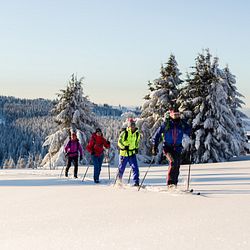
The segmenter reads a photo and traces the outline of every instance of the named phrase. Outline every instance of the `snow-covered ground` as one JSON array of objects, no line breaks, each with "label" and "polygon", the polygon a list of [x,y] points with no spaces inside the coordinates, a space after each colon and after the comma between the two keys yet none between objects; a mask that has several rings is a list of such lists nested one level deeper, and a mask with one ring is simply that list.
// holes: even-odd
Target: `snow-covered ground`
[{"label": "snow-covered ground", "polygon": [[[144,183],[150,186],[138,192],[136,188],[128,187],[122,188],[114,187],[110,184],[107,177],[108,172],[105,165],[102,170],[102,184],[94,185],[91,177],[93,169],[91,167],[85,181],[70,179],[59,178],[61,170],[0,170],[0,195],[1,199],[0,212],[0,249],[16,249],[20,250],[34,249],[38,250],[101,249],[138,249],[142,250],[167,249],[183,250],[192,249],[249,250],[250,245],[250,159],[249,157],[242,161],[237,161],[214,164],[192,165],[192,172],[191,187],[197,192],[201,192],[201,196],[188,194],[163,192],[166,190],[165,184],[166,166],[152,166]],[[181,166],[180,189],[184,189],[186,184],[188,166]],[[141,178],[147,169],[147,165],[141,168]],[[112,181],[117,170],[112,167],[111,172]],[[79,177],[82,177],[86,167],[81,167]],[[127,169],[124,178],[125,182],[128,177],[129,169]]]}]

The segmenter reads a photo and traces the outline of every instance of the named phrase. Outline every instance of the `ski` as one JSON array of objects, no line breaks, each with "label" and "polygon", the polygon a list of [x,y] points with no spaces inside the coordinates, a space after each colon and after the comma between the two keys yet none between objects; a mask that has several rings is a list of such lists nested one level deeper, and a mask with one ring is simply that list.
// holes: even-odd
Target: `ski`
[{"label": "ski", "polygon": [[151,186],[147,185],[149,186],[144,185],[143,189],[147,191],[158,192],[163,193],[167,193],[173,195],[183,195],[187,194],[196,195],[201,195],[201,193],[200,192],[196,192],[192,189],[188,190],[185,190],[177,188],[169,188],[166,186],[162,187],[164,186]]},{"label": "ski", "polygon": [[[116,183],[112,185],[113,187],[123,189],[133,189],[138,190],[138,187],[140,186],[135,186],[131,184],[129,184],[121,183],[117,181]],[[144,189],[146,188],[146,185],[142,185],[141,188]]]}]

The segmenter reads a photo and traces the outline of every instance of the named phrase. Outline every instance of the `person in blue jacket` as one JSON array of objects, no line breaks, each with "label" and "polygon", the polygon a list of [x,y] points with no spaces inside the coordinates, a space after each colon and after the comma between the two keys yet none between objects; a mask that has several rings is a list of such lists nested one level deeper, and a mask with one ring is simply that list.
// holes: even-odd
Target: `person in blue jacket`
[{"label": "person in blue jacket", "polygon": [[185,121],[180,118],[180,114],[178,109],[169,109],[169,117],[161,125],[157,130],[154,135],[152,139],[153,144],[152,151],[152,155],[157,155],[158,151],[158,145],[162,138],[163,140],[163,151],[169,163],[169,166],[167,178],[167,185],[172,188],[173,187],[177,187],[179,173],[180,167],[182,147],[182,143],[183,135],[187,134],[189,137],[191,129]]}]

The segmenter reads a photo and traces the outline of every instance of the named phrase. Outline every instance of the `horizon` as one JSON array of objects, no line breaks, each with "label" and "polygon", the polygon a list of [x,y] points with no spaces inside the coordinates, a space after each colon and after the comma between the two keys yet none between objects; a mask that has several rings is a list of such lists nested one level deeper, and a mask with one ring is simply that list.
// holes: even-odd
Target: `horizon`
[{"label": "horizon", "polygon": [[0,82],[1,90],[0,95],[31,99],[41,98],[54,100],[57,92],[65,88],[72,73],[77,72],[78,77],[85,77],[83,90],[92,103],[128,106],[141,106],[144,102],[143,98],[148,92],[148,81],[152,81],[160,76],[160,65],[166,63],[171,53],[175,55],[181,75],[181,79],[185,79],[187,74],[195,63],[195,58],[204,49],[209,48],[211,55],[219,57],[219,67],[223,68],[228,64],[232,74],[236,75],[236,86],[239,92],[244,94],[245,108],[250,108],[250,74],[248,67],[250,60],[248,53],[250,49],[249,39],[250,31],[246,28],[250,22],[249,10],[250,2],[239,3],[234,1],[222,0],[218,2],[214,0],[204,1],[193,0],[188,2],[183,0],[177,1],[157,0],[153,2],[144,0],[120,2],[109,0],[102,2],[98,0],[85,1],[73,0],[69,2],[60,0],[37,2],[27,0],[21,1],[14,0],[10,2],[4,2],[0,11],[2,38],[0,42],[1,56]]},{"label": "horizon", "polygon": [[[128,106],[119,104],[115,104],[115,105],[108,103],[97,103],[93,102],[90,100],[89,100],[90,102],[100,106],[103,105],[107,104],[108,105],[112,107],[113,108],[119,108],[119,106],[126,108],[132,108],[130,109],[137,108],[141,108],[141,106],[129,105]],[[32,100],[42,99],[51,101],[55,101],[57,99],[52,99],[40,97],[34,98],[25,98],[13,96],[4,95],[0,95],[1,98],[1,96],[6,97],[21,99]],[[246,114],[248,117],[249,120],[250,116],[250,108],[246,107],[243,107],[239,110],[242,110],[244,114]]]}]

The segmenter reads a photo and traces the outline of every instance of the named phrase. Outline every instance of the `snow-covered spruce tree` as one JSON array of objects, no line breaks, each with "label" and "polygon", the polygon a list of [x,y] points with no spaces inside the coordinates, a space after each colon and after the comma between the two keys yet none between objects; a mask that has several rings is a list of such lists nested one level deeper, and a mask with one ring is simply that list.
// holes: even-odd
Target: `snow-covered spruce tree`
[{"label": "snow-covered spruce tree", "polygon": [[218,58],[214,58],[212,63],[212,56],[207,49],[206,52],[197,56],[196,60],[196,64],[192,73],[188,75],[187,86],[182,89],[178,99],[178,103],[180,107],[180,111],[188,118],[192,127],[191,144],[191,149],[193,161],[197,163],[214,162],[218,162],[227,160],[233,156],[240,155],[242,147],[242,142],[239,138],[237,130],[237,120],[228,103],[228,91],[225,90],[225,86],[224,79],[220,76],[224,73],[218,67]]},{"label": "snow-covered spruce tree", "polygon": [[3,168],[4,169],[12,169],[16,167],[16,165],[12,157],[8,158],[10,159],[4,161]]},{"label": "snow-covered spruce tree", "polygon": [[[43,159],[42,165],[47,168],[53,168],[65,164],[64,152],[63,151],[65,145],[69,139],[70,134],[73,130],[76,132],[80,142],[83,147],[85,147],[94,129],[98,124],[91,110],[91,104],[87,96],[84,96],[82,86],[84,78],[77,79],[77,77],[73,74],[65,90],[61,90],[61,93],[58,94],[58,98],[52,112],[55,116],[55,121],[58,125],[58,130],[54,133],[46,138],[43,146],[49,146],[48,150],[48,154]],[[85,157],[85,162],[87,161]]]},{"label": "snow-covered spruce tree", "polygon": [[235,129],[238,131],[234,134],[237,138],[237,140],[241,141],[242,149],[241,147],[242,152],[244,152],[246,145],[247,138],[244,129],[243,118],[247,118],[247,116],[239,109],[242,109],[242,105],[245,105],[244,101],[241,99],[245,97],[240,93],[238,91],[236,85],[236,76],[231,73],[228,64],[223,70],[221,75],[224,81],[224,87],[226,92],[228,96],[227,102],[231,109],[231,110],[235,117],[237,125]]},{"label": "snow-covered spruce tree", "polygon": [[141,151],[140,149],[142,155],[151,155],[151,138],[156,130],[164,120],[168,110],[172,105],[175,101],[178,95],[179,91],[179,87],[182,81],[179,77],[181,74],[178,68],[178,65],[176,61],[175,57],[172,53],[169,59],[165,66],[161,65],[160,77],[151,82],[148,83],[149,89],[149,93],[144,97],[145,101],[142,107],[141,119],[137,122],[140,129],[142,133],[141,144]]},{"label": "snow-covered spruce tree", "polygon": [[19,156],[16,167],[17,169],[21,169],[26,167],[26,162],[24,158],[20,156]]}]

